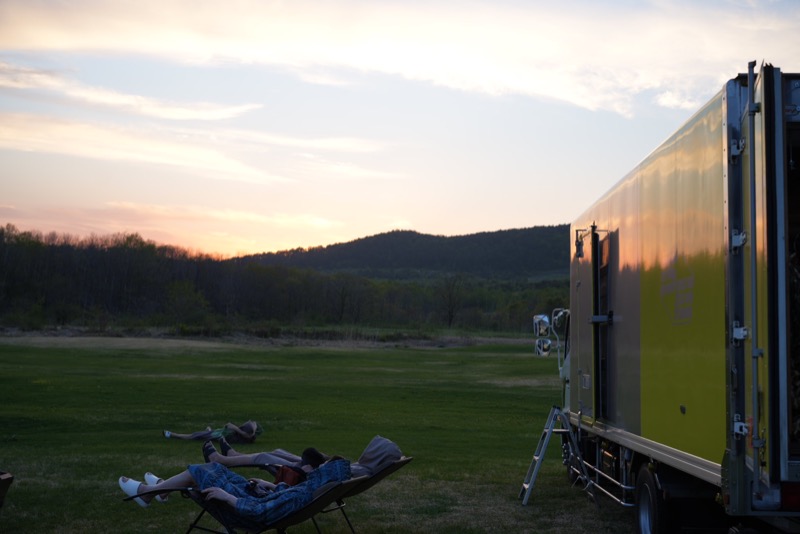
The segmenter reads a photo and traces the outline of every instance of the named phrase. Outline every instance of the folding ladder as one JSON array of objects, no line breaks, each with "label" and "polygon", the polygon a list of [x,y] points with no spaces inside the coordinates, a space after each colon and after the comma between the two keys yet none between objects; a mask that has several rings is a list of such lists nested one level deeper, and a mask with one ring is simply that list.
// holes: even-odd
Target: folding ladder
[{"label": "folding ladder", "polygon": [[[590,494],[592,493],[592,482],[581,456],[577,440],[571,428],[567,417],[559,407],[553,406],[550,412],[541,437],[534,452],[533,459],[523,482],[519,497],[523,505],[527,505],[529,499],[549,443],[553,434],[565,434],[569,436],[564,446],[565,459],[564,463],[571,468],[577,464],[580,474]],[[556,423],[560,423],[560,428],[556,428]]]}]

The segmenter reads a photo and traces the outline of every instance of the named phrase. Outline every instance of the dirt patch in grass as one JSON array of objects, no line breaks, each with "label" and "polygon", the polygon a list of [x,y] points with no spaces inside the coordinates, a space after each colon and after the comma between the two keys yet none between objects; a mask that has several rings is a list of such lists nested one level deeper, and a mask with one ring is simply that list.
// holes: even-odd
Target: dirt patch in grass
[{"label": "dirt patch in grass", "polygon": [[220,341],[185,339],[168,339],[160,337],[112,337],[69,333],[57,334],[23,334],[7,332],[0,336],[0,343],[45,348],[51,347],[58,348],[81,348],[153,350],[164,350],[173,351],[177,349],[208,350],[219,351],[229,347],[229,343]]},{"label": "dirt patch in grass", "polygon": [[260,349],[267,347],[307,346],[348,349],[353,348],[405,347],[434,349],[472,346],[485,344],[500,345],[529,345],[531,340],[523,338],[497,338],[458,336],[443,336],[425,339],[406,338],[401,341],[384,341],[365,339],[348,339],[332,340],[292,337],[266,338],[241,334],[205,339],[174,337],[156,329],[148,330],[136,335],[121,335],[115,334],[101,335],[74,328],[63,328],[43,331],[29,332],[13,329],[0,330],[0,343],[38,347],[127,349],[140,350],[166,350],[173,351],[177,349],[219,351],[229,349],[232,345],[238,348],[249,347]]},{"label": "dirt patch in grass", "polygon": [[544,378],[516,378],[501,380],[493,380],[481,381],[484,383],[490,384],[502,387],[517,387],[540,388],[544,387],[557,388],[561,387],[561,379],[557,376]]}]

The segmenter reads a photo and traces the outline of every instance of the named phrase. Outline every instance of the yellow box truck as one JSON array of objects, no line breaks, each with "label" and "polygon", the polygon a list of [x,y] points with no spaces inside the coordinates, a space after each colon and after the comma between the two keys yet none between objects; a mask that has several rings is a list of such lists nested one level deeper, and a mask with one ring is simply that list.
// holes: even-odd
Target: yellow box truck
[{"label": "yellow box truck", "polygon": [[714,501],[734,525],[756,518],[784,529],[795,529],[800,522],[800,74],[786,74],[774,66],[752,62],[747,72],[727,81],[722,90],[571,225],[570,309],[556,311],[549,322],[561,329],[560,343],[566,351],[562,369],[564,388],[563,410],[579,440],[582,458],[596,486],[624,505],[636,506],[639,532],[663,532],[670,521],[670,502]]}]

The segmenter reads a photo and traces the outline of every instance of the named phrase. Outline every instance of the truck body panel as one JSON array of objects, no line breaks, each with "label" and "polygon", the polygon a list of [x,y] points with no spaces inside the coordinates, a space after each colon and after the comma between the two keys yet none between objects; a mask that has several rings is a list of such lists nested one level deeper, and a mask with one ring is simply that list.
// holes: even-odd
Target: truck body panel
[{"label": "truck body panel", "polygon": [[565,379],[564,409],[600,458],[601,448],[617,478],[628,480],[642,462],[662,465],[717,488],[720,501],[730,515],[797,515],[800,511],[800,330],[800,106],[800,78],[765,64],[757,75],[752,71],[731,80],[677,131],[572,223],[568,349],[562,373]]}]

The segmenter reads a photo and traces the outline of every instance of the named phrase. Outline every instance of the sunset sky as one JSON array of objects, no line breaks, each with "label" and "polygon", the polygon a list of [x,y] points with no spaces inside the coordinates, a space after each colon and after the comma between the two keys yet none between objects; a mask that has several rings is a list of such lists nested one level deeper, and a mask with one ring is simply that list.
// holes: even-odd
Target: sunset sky
[{"label": "sunset sky", "polygon": [[353,1],[1,0],[0,5],[0,225],[79,236],[137,233],[148,240],[226,257],[343,242],[396,229],[451,235],[567,223],[624,175],[752,60],[769,62],[787,72],[800,72],[800,2],[747,0],[631,0]]}]

